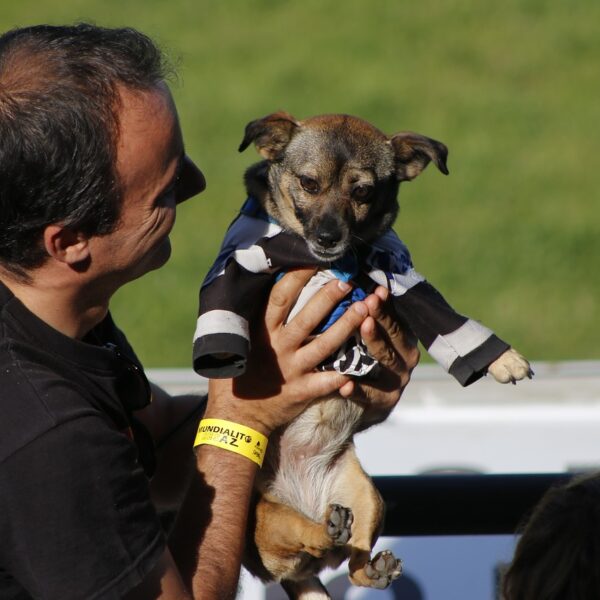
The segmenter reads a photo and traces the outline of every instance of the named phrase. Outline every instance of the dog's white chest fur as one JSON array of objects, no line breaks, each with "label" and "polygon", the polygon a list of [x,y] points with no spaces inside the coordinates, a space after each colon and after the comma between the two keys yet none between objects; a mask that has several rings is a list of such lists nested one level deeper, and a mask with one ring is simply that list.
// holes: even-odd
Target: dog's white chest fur
[{"label": "dog's white chest fur", "polygon": [[315,521],[322,521],[326,508],[335,500],[337,471],[343,461],[342,456],[352,443],[352,435],[356,430],[364,409],[357,403],[349,399],[335,397],[317,402],[307,409],[284,430],[278,441],[268,451],[266,469],[274,473],[274,479],[268,483],[268,491],[275,495],[280,501],[291,506]]}]

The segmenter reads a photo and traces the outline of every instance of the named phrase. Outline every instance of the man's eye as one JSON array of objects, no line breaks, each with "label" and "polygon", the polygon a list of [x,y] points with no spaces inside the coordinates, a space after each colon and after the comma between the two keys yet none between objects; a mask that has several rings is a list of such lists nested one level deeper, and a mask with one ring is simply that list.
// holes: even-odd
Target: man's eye
[{"label": "man's eye", "polygon": [[368,200],[371,195],[373,190],[372,186],[365,185],[361,185],[353,188],[352,194],[355,199],[360,201],[364,201]]},{"label": "man's eye", "polygon": [[314,179],[310,177],[304,176],[299,177],[301,187],[308,193],[312,195],[319,193],[319,186],[318,182]]}]

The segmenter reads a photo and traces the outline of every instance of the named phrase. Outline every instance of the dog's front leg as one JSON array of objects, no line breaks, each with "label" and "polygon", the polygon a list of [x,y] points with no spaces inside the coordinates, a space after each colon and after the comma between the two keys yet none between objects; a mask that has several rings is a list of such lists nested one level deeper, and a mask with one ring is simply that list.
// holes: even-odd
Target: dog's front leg
[{"label": "dog's front leg", "polygon": [[349,578],[353,585],[383,589],[402,574],[402,561],[398,559],[389,551],[384,551],[371,558],[371,551],[380,533],[383,522],[385,507],[381,496],[370,478],[363,470],[352,447],[345,453],[339,479],[336,482],[335,499],[351,508],[354,514],[354,520],[350,542],[351,550],[349,564]]}]

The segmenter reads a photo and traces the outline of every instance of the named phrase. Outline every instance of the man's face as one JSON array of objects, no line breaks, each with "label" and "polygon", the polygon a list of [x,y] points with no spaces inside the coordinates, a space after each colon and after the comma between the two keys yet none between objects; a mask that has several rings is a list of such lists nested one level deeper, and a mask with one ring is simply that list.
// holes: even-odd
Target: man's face
[{"label": "man's face", "polygon": [[123,198],[120,218],[116,228],[111,234],[91,238],[92,260],[106,272],[117,276],[115,283],[119,286],[163,265],[168,259],[171,252],[169,234],[174,224],[176,203],[195,195],[204,189],[204,179],[201,173],[184,153],[182,136],[174,103],[166,85],[161,85],[153,90],[141,92],[121,88],[121,105],[119,113],[120,133],[117,148],[117,168],[123,192]]}]

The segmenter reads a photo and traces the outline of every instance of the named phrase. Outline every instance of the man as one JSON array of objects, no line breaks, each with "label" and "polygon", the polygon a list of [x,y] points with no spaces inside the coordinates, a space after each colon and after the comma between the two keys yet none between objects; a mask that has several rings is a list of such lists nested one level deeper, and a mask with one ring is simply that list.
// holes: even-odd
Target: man
[{"label": "man", "polygon": [[[150,388],[135,354],[109,316],[109,299],[120,286],[164,264],[170,255],[169,235],[175,219],[175,205],[203,191],[204,177],[185,153],[175,106],[165,81],[167,69],[160,53],[149,39],[134,30],[79,25],[74,27],[41,26],[11,31],[0,37],[0,537],[0,598],[231,598],[236,593],[250,496],[257,465],[249,459],[213,446],[200,446],[194,456],[190,450],[199,416],[233,420],[266,435],[301,412],[310,402],[335,390],[347,397],[356,384],[340,374],[315,372],[315,367],[357,328],[386,369],[378,388],[364,387],[365,426],[380,419],[393,408],[419,356],[413,344],[388,320],[383,307],[384,289],[355,305],[326,333],[312,341],[309,333],[349,290],[345,284],[331,283],[284,327],[287,316],[311,270],[288,273],[272,290],[244,377],[211,382],[207,404],[199,397],[171,398],[158,388]],[[178,504],[184,497],[173,529],[167,539],[158,517],[159,508]]]}]

